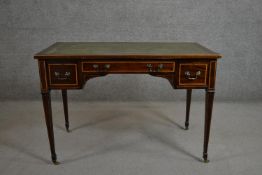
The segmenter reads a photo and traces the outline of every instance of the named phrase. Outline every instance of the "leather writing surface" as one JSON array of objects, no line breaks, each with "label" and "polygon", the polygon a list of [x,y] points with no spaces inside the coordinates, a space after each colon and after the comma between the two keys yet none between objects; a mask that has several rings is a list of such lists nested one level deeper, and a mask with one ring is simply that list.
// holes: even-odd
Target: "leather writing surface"
[{"label": "leather writing surface", "polygon": [[181,43],[164,43],[150,42],[146,43],[124,42],[57,42],[48,48],[42,51],[35,55],[35,58],[42,56],[79,56],[77,55],[86,56],[181,56],[179,57],[188,56],[201,56],[204,58],[210,58],[208,57],[219,58],[220,55],[204,47],[197,43],[189,43],[185,42]]}]

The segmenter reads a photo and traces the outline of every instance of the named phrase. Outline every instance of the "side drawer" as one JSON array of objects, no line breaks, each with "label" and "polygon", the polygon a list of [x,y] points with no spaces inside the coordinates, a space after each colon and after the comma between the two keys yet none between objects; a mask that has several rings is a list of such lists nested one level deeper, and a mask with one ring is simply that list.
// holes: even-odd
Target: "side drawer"
[{"label": "side drawer", "polygon": [[201,86],[199,87],[207,86],[208,70],[208,63],[179,63],[178,74],[178,86],[184,87],[183,86],[191,87],[196,86],[196,87]]},{"label": "side drawer", "polygon": [[85,72],[99,72],[118,73],[138,73],[157,72],[174,72],[175,67],[175,63],[173,62],[82,62],[82,71]]},{"label": "side drawer", "polygon": [[48,65],[49,83],[52,86],[62,86],[60,85],[67,86],[74,86],[78,85],[78,79],[77,68],[77,64],[71,63],[57,64],[59,63],[49,63]]}]

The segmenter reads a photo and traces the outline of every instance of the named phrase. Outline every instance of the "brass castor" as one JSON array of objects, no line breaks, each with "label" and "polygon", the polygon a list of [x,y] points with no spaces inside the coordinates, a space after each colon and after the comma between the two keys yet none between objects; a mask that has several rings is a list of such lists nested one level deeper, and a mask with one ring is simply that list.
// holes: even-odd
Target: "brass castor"
[{"label": "brass castor", "polygon": [[189,128],[189,122],[187,120],[185,123],[185,130],[188,130]]},{"label": "brass castor", "polygon": [[55,160],[56,161],[52,160],[53,164],[55,165],[59,165],[60,163],[59,162]]},{"label": "brass castor", "polygon": [[203,159],[204,164],[205,163],[209,163],[209,160],[207,159]]},{"label": "brass castor", "polygon": [[61,164],[57,161],[57,157],[56,154],[53,154],[51,158],[52,158],[52,161],[54,165],[58,165]]}]

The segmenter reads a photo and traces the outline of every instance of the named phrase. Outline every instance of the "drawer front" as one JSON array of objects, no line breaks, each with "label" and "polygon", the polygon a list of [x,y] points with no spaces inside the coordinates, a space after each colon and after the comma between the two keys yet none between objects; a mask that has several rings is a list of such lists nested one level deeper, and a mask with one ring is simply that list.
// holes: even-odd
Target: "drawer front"
[{"label": "drawer front", "polygon": [[82,71],[85,72],[100,72],[119,73],[138,73],[157,72],[174,72],[175,68],[175,63],[173,62],[82,62]]},{"label": "drawer front", "polygon": [[51,86],[60,86],[58,85],[74,86],[78,84],[77,69],[77,64],[71,64],[68,63],[64,64],[48,64],[49,76],[49,82]]},{"label": "drawer front", "polygon": [[208,64],[206,63],[180,63],[179,66],[178,85],[181,86],[206,86],[207,84],[207,80]]}]

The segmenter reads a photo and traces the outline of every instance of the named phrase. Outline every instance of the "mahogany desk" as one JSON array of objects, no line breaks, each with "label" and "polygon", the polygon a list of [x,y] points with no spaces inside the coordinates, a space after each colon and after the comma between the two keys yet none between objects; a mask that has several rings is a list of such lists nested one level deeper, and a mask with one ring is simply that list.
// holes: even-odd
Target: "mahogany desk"
[{"label": "mahogany desk", "polygon": [[60,89],[62,93],[65,118],[65,126],[67,131],[69,131],[67,96],[67,89],[82,89],[87,80],[96,77],[104,76],[108,74],[150,74],[150,75],[164,78],[168,80],[174,89],[187,89],[186,116],[185,125],[185,129],[188,129],[189,123],[189,115],[192,89],[206,89],[205,108],[204,143],[203,148],[203,158],[204,162],[208,162],[208,147],[212,110],[215,89],[216,69],[217,59],[222,57],[220,55],[204,47],[197,43],[138,43],[116,42],[59,42],[52,45],[46,49],[33,56],[38,61],[41,85],[41,90],[47,129],[50,145],[52,161],[57,165],[57,157],[55,152],[55,148],[52,117],[50,91],[52,89]]}]

